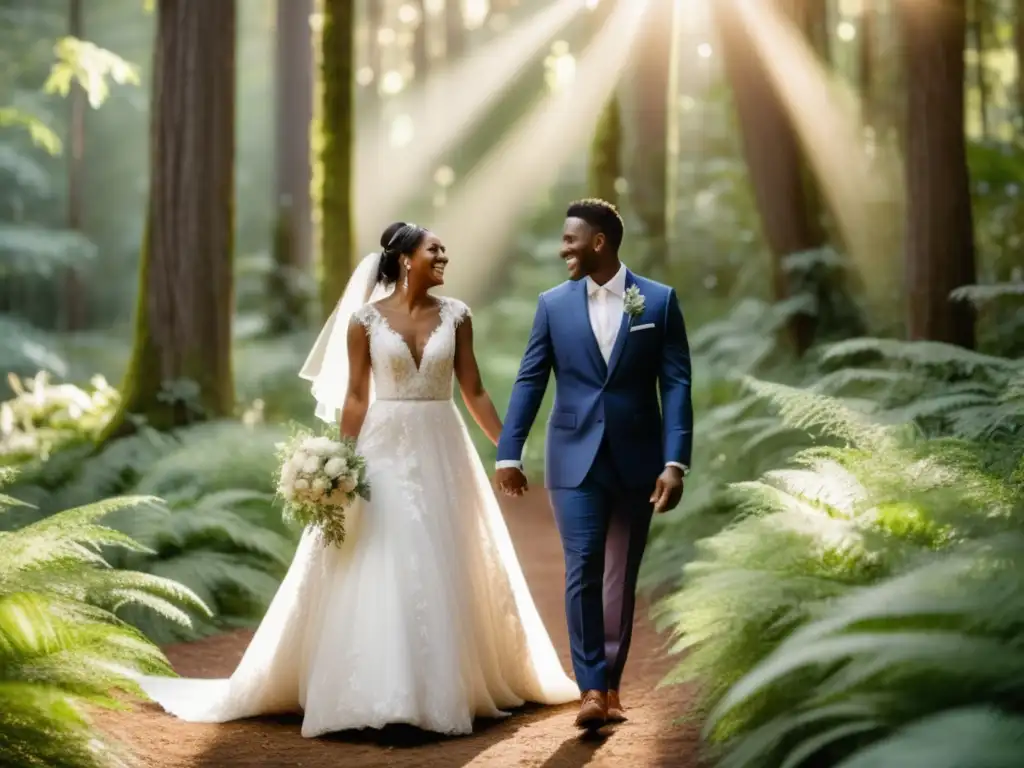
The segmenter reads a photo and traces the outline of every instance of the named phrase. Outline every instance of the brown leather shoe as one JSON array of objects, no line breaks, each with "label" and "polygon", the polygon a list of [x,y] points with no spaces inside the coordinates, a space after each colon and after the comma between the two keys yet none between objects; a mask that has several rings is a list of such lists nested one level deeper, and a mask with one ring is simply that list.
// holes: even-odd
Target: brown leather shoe
[{"label": "brown leather shoe", "polygon": [[607,698],[605,693],[597,690],[588,690],[583,693],[580,710],[575,721],[576,728],[588,730],[597,730],[607,723]]},{"label": "brown leather shoe", "polygon": [[608,722],[615,723],[619,723],[626,722],[628,718],[626,717],[624,708],[622,707],[618,691],[616,690],[609,690],[608,694],[607,715]]}]

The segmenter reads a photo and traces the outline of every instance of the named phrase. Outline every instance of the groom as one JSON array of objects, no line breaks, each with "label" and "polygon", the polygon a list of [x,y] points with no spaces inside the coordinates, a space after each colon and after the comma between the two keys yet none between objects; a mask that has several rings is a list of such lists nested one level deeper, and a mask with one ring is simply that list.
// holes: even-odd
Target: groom
[{"label": "groom", "polygon": [[631,639],[637,577],[653,512],[666,512],[679,504],[690,459],[692,439],[691,365],[684,323],[674,289],[631,273],[618,259],[624,224],[614,206],[593,198],[570,204],[563,230],[561,254],[571,279],[542,294],[511,398],[498,449],[496,483],[506,494],[519,495],[528,487],[520,458],[553,369],[556,374],[556,397],[547,428],[546,478],[564,551],[566,574],[566,609],[574,671],[583,696],[575,725],[586,730],[626,719],[618,691]]}]

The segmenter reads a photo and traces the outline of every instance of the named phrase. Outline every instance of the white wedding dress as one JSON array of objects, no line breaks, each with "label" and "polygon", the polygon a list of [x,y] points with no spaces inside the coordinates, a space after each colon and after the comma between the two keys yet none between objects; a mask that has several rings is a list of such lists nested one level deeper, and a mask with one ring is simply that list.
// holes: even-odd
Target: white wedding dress
[{"label": "white wedding dress", "polygon": [[290,568],[234,675],[224,681],[150,677],[139,678],[144,691],[167,711],[187,721],[221,722],[265,714],[303,712],[302,736],[403,723],[446,734],[470,734],[474,717],[498,717],[527,701],[559,705],[579,698],[579,687],[565,674],[531,597],[493,491],[452,397],[456,327],[470,312],[462,302],[443,298],[439,325],[428,340],[418,369],[409,347],[371,303],[353,313],[369,335],[375,395],[357,443],[367,462],[372,501],[359,503],[349,514],[347,541],[340,547],[324,547],[314,529],[305,530]]}]

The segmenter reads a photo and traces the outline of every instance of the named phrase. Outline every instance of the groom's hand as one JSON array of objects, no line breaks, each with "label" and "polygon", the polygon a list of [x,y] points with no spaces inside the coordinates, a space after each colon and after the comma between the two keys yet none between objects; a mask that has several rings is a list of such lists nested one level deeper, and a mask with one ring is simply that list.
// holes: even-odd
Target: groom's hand
[{"label": "groom's hand", "polygon": [[516,467],[504,467],[496,471],[495,476],[495,481],[498,488],[508,496],[522,496],[524,492],[528,490],[528,482],[524,473]]},{"label": "groom's hand", "polygon": [[663,513],[674,509],[679,503],[682,497],[684,484],[683,479],[683,473],[679,468],[672,466],[667,466],[658,478],[650,500],[654,507],[655,513]]}]

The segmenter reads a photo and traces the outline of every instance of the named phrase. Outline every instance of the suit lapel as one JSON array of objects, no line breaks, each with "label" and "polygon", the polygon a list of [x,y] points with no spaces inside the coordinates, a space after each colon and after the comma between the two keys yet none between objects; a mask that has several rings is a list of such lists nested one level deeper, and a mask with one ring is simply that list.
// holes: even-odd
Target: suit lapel
[{"label": "suit lapel", "polygon": [[[610,380],[621,358],[628,339],[631,317],[623,310],[619,331],[607,366],[606,380]],[[633,274],[627,269],[626,273],[625,290],[636,284]]]},{"label": "suit lapel", "polygon": [[607,375],[607,365],[601,353],[599,345],[590,321],[589,310],[589,299],[585,280],[580,280],[576,283],[577,289],[576,305],[573,315],[579,318],[578,322],[582,324],[581,337],[585,340],[584,344],[587,354],[601,379],[605,379]]}]

